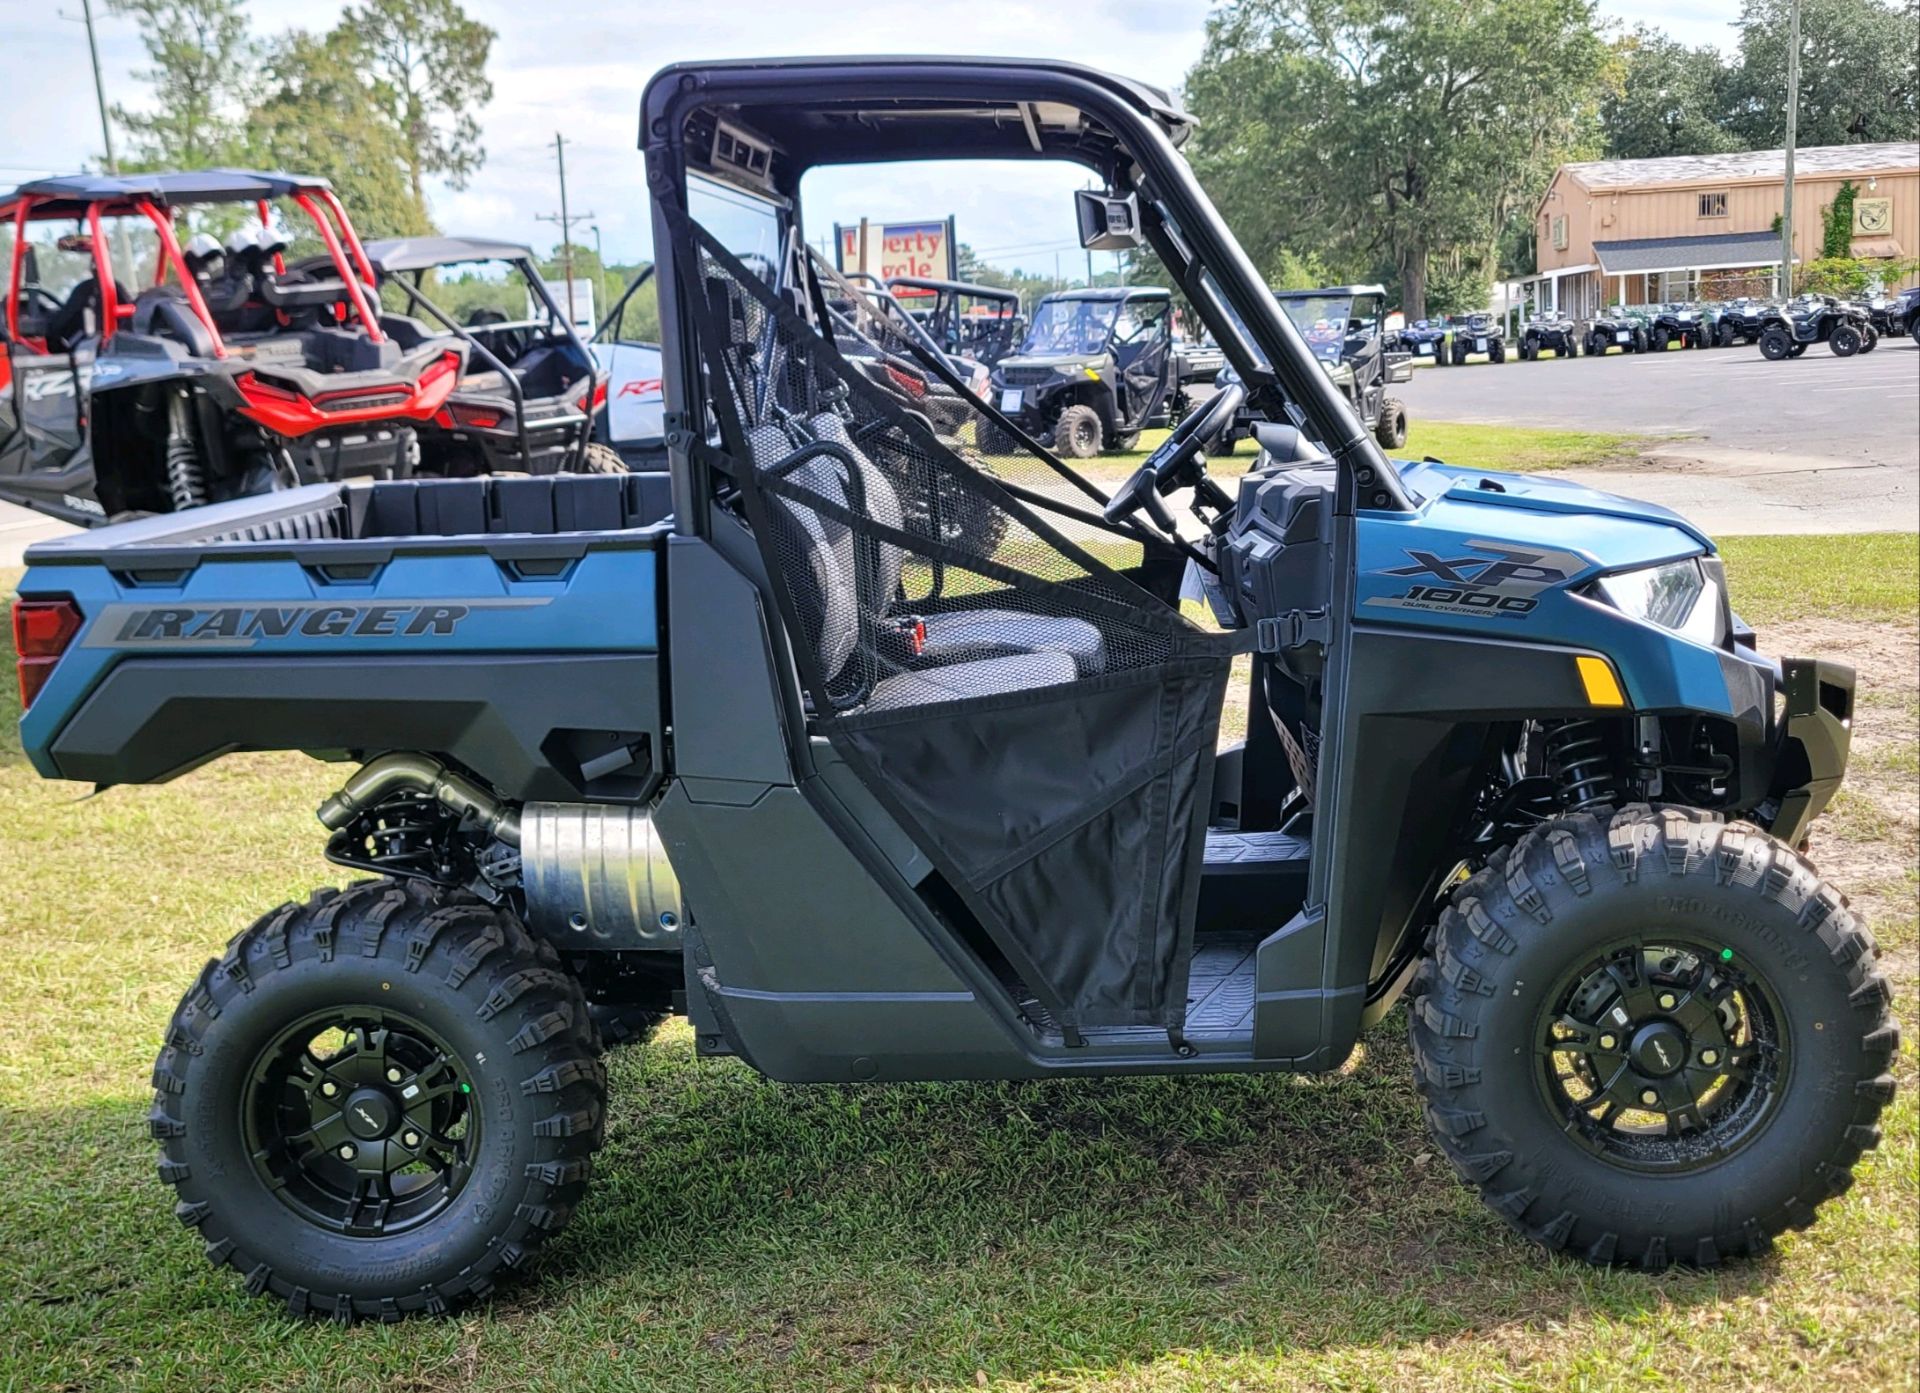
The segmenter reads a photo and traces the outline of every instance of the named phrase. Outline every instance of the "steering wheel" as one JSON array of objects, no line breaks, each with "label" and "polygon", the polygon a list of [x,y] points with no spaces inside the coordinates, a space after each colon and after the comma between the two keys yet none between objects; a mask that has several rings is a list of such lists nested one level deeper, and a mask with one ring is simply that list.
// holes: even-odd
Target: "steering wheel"
[{"label": "steering wheel", "polygon": [[1110,523],[1119,523],[1144,508],[1156,525],[1169,534],[1176,532],[1176,523],[1161,500],[1161,494],[1170,489],[1196,459],[1204,447],[1227,429],[1246,397],[1245,386],[1236,382],[1219,389],[1205,407],[1184,419],[1106,504],[1103,517]]}]

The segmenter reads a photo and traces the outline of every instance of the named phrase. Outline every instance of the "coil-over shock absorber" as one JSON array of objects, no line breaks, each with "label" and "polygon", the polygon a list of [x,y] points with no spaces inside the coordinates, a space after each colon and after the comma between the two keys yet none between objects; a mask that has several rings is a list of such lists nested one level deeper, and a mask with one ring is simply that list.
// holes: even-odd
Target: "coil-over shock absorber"
[{"label": "coil-over shock absorber", "polygon": [[166,477],[173,510],[177,512],[203,504],[207,501],[203,465],[193,430],[188,393],[183,390],[170,394],[165,456]]},{"label": "coil-over shock absorber", "polygon": [[1574,719],[1546,726],[1543,738],[1543,764],[1554,782],[1559,803],[1568,811],[1583,812],[1620,804],[1619,781],[1606,727],[1597,720]]}]

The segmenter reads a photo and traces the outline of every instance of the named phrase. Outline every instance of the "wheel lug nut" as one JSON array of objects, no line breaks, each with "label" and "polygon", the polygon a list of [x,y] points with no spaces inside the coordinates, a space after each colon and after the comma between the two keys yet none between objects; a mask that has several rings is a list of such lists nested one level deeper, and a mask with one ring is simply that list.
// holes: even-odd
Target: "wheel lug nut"
[{"label": "wheel lug nut", "polygon": [[1707,1049],[1702,1051],[1701,1056],[1701,1060],[1703,1064],[1710,1066],[1717,1064],[1719,1059],[1718,1051],[1713,1049]]},{"label": "wheel lug nut", "polygon": [[1642,1091],[1640,1096],[1642,1101],[1646,1106],[1651,1107],[1657,1105],[1659,1098],[1658,1093],[1652,1089],[1647,1089]]},{"label": "wheel lug nut", "polygon": [[338,1085],[330,1081],[321,1083],[320,1090],[323,1096],[331,1098],[337,1095],[339,1091]]},{"label": "wheel lug nut", "polygon": [[398,1084],[404,1076],[402,1070],[397,1067],[389,1067],[386,1071],[386,1078],[388,1082]]},{"label": "wheel lug nut", "polygon": [[1662,993],[1658,999],[1660,1007],[1664,1010],[1671,1010],[1677,1003],[1677,998],[1671,993]]},{"label": "wheel lug nut", "polygon": [[403,1144],[409,1148],[417,1147],[420,1143],[421,1137],[419,1133],[412,1131],[408,1131],[403,1134],[402,1139]]},{"label": "wheel lug nut", "polygon": [[357,1154],[357,1149],[351,1144],[344,1144],[338,1148],[337,1153],[341,1159],[350,1161],[354,1159]]},{"label": "wheel lug nut", "polygon": [[1615,1048],[1617,1044],[1617,1037],[1611,1033],[1604,1033],[1599,1038],[1599,1044],[1602,1049],[1611,1050]]}]

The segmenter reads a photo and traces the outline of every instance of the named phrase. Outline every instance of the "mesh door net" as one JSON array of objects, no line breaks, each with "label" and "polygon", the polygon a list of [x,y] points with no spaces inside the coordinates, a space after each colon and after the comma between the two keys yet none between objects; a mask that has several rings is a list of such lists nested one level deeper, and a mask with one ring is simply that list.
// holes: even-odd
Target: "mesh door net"
[{"label": "mesh door net", "polygon": [[762,548],[802,675],[814,729],[829,738],[927,853],[1032,992],[1073,1039],[1082,1025],[1181,1025],[1215,738],[1233,640],[1200,631],[1119,571],[1142,560],[1143,536],[1108,526],[1086,505],[1100,498],[1063,467],[1023,448],[994,414],[950,381],[930,409],[932,366],[905,353],[852,286],[809,278],[814,326],[677,209],[672,212],[679,264],[696,317],[726,448],[720,460]]}]

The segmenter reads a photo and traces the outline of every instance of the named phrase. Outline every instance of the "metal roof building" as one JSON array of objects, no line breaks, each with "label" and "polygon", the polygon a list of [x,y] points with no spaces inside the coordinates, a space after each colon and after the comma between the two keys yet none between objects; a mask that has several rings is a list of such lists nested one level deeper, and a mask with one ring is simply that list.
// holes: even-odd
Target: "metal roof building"
[{"label": "metal roof building", "polygon": [[[1612,305],[1773,294],[1779,291],[1780,239],[1776,227],[1784,202],[1784,150],[1568,163],[1559,168],[1536,206],[1536,273],[1527,283],[1536,303],[1585,319]],[[1820,255],[1824,212],[1846,181],[1855,186],[1852,256],[1908,259],[1920,254],[1920,142],[1804,147],[1796,151],[1794,260],[1801,263]]]}]

